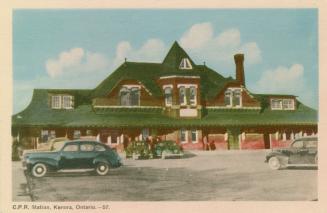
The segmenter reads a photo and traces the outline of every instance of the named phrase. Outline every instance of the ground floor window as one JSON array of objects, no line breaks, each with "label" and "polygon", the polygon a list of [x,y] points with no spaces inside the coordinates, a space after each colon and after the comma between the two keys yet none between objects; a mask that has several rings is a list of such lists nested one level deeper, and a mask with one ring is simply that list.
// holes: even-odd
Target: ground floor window
[{"label": "ground floor window", "polygon": [[198,141],[197,131],[195,130],[191,130],[191,135],[192,143],[197,143]]},{"label": "ground floor window", "polygon": [[187,143],[187,131],[185,129],[181,129],[180,132],[180,139],[181,143]]},{"label": "ground floor window", "polygon": [[44,142],[48,141],[49,134],[48,130],[42,130],[41,133],[41,142]]},{"label": "ground floor window", "polygon": [[81,135],[81,131],[79,130],[74,130],[74,133],[73,138],[75,139],[79,139]]},{"label": "ground floor window", "polygon": [[149,139],[150,133],[149,135],[149,130],[150,129],[146,128],[142,130],[142,140],[144,140],[145,141],[148,137]]}]

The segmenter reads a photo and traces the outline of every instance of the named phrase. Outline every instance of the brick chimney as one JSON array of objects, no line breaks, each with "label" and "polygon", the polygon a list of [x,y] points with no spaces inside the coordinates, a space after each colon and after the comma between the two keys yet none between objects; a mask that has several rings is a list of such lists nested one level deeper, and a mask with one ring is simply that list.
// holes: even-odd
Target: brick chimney
[{"label": "brick chimney", "polygon": [[235,54],[234,57],[234,59],[236,67],[236,81],[238,81],[241,85],[245,86],[245,83],[244,68],[243,64],[244,60],[244,54]]}]

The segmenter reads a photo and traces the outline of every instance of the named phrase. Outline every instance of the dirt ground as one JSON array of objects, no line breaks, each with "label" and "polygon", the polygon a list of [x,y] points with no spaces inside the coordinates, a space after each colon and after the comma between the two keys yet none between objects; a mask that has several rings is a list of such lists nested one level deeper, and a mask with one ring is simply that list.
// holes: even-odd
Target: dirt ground
[{"label": "dirt ground", "polygon": [[124,167],[113,169],[108,176],[96,176],[89,173],[55,173],[43,178],[29,178],[28,182],[32,200],[37,201],[205,201],[209,200],[230,201],[282,201],[305,200],[317,200],[317,169],[303,168],[286,169],[275,171],[269,169],[268,165],[264,161],[266,150],[258,151],[219,151],[209,152],[201,151],[189,153],[181,159],[124,160]]}]

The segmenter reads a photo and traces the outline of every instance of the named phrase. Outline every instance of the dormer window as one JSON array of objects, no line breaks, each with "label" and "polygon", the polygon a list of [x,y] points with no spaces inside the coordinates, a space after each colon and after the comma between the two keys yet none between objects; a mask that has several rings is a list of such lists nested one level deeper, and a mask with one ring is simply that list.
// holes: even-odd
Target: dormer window
[{"label": "dormer window", "polygon": [[133,87],[125,86],[121,88],[119,96],[120,96],[120,105],[123,106],[139,106],[140,100],[140,88],[138,87]]},{"label": "dormer window", "polygon": [[239,88],[229,88],[225,91],[224,98],[225,106],[230,107],[241,107],[242,105],[242,100],[241,89]]},{"label": "dormer window", "polygon": [[69,95],[52,95],[51,98],[51,108],[54,109],[73,109],[74,103],[73,96]]},{"label": "dormer window", "polygon": [[295,108],[294,99],[282,99],[272,98],[271,101],[271,109],[274,110],[294,110]]},{"label": "dormer window", "polygon": [[190,60],[187,58],[183,58],[180,64],[179,68],[182,69],[192,69],[192,66]]}]

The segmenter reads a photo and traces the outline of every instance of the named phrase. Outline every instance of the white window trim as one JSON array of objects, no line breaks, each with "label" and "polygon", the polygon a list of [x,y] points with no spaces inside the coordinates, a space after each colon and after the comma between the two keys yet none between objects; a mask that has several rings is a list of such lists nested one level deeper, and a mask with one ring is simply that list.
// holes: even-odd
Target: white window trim
[{"label": "white window trim", "polygon": [[[186,106],[187,104],[186,91],[186,87],[183,87],[184,89],[184,96],[183,101],[184,102],[180,103],[180,97],[179,98],[179,104],[182,106]],[[179,97],[181,93],[180,90],[181,87],[178,87],[179,91],[178,90],[179,95]]]},{"label": "white window trim", "polygon": [[[73,96],[69,95],[63,95],[62,98],[62,108],[65,109],[73,109],[72,104],[73,106]],[[69,107],[65,107],[64,105],[64,101],[65,97],[68,97],[69,99]]]},{"label": "white window trim", "polygon": [[[242,96],[243,88],[239,87],[229,87],[224,91],[227,92],[225,91],[230,90],[231,92],[231,94],[229,98],[230,98],[230,105],[225,105],[225,107],[230,108],[242,108],[243,106]],[[233,106],[233,100],[234,94],[233,94],[235,90],[239,90],[240,92],[240,105]],[[224,95],[225,97],[225,92]]]},{"label": "white window trim", "polygon": [[198,85],[196,84],[178,84],[177,87],[178,88],[182,87],[189,88],[193,86],[193,87],[198,88]]},{"label": "white window trim", "polygon": [[[173,85],[169,84],[171,85],[164,85],[163,88],[164,92],[166,88],[171,88],[171,97],[173,94]],[[165,96],[165,106],[172,106],[172,101],[171,103],[167,103],[167,100]]]},{"label": "white window trim", "polygon": [[[189,70],[193,68],[191,63],[189,59],[187,58],[182,58],[181,63],[180,61],[179,69],[184,69]],[[189,67],[186,66],[188,63]]]},{"label": "white window trim", "polygon": [[[295,99],[291,98],[271,98],[270,101],[270,106],[271,110],[295,110]],[[292,107],[290,108],[285,108],[283,107],[283,103],[285,100],[289,100],[292,101]],[[278,107],[273,107],[273,106],[272,102],[274,101],[277,100],[281,101],[280,107],[276,108]]]},{"label": "white window trim", "polygon": [[[192,135],[192,131],[195,131],[196,135],[196,140],[194,141],[192,140],[192,143],[195,144],[199,142],[198,138],[199,140],[198,135],[198,130],[192,130],[190,131]],[[192,139],[192,137],[190,138]]]},{"label": "white window trim", "polygon": [[[195,89],[195,94],[194,101],[193,105],[192,103],[189,104],[192,106],[196,106],[197,104],[197,94],[198,90],[197,92],[197,87],[194,87]],[[192,86],[189,88],[192,89],[190,88],[194,86]],[[191,95],[191,90],[190,92]],[[191,102],[191,98],[190,101]]]},{"label": "white window trim", "polygon": [[[61,109],[61,105],[62,107],[61,102],[61,97],[62,99],[61,95],[52,95],[51,98],[51,108],[54,109]],[[54,101],[55,98],[58,98],[59,96],[59,106],[55,106]]]},{"label": "white window trim", "polygon": [[[138,103],[138,105],[128,106],[121,106],[124,107],[139,107],[141,104],[141,85],[134,85],[130,84],[132,85],[122,85],[119,91],[119,97],[120,95],[122,90],[125,88],[131,92],[131,89],[134,88],[138,88],[139,92]],[[121,98],[120,96],[119,98]]]},{"label": "white window trim", "polygon": [[175,78],[179,78],[194,79],[198,79],[201,77],[199,76],[184,76],[173,75],[169,76],[165,76],[158,78],[160,79],[164,79]]},{"label": "white window trim", "polygon": [[[189,143],[188,142],[188,130],[185,130],[184,128],[185,136],[185,141],[181,141],[183,140],[179,141],[183,144]],[[180,131],[182,131],[181,129]],[[180,134],[181,136],[181,133]],[[181,138],[180,137],[180,139],[181,139]]]}]

